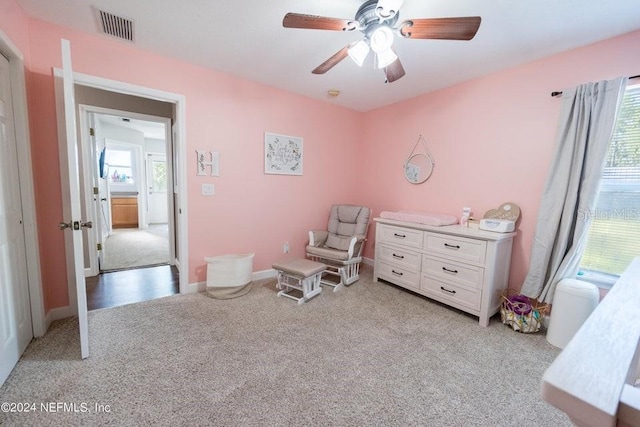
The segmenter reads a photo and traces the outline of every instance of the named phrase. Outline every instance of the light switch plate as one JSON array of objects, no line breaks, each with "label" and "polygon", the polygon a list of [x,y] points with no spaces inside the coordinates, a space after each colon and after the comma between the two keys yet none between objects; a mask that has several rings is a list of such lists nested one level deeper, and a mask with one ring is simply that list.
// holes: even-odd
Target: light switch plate
[{"label": "light switch plate", "polygon": [[204,183],[206,184],[202,184],[202,195],[209,196],[215,195],[214,184],[208,184]]}]

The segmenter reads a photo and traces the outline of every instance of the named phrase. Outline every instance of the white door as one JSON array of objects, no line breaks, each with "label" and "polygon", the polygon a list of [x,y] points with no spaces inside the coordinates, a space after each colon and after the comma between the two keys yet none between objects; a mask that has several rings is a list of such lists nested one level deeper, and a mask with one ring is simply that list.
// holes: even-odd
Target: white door
[{"label": "white door", "polygon": [[16,141],[15,139],[9,70],[9,61],[0,54],[0,386],[5,381],[21,355],[33,337],[28,285],[24,234],[22,217]]},{"label": "white door", "polygon": [[[110,229],[110,223],[106,220],[110,216],[108,206],[109,198],[108,189],[108,185],[106,177],[108,173],[108,166],[106,162],[106,149],[104,140],[99,137],[99,132],[96,123],[96,117],[94,113],[87,112],[88,127],[92,130],[89,133],[89,143],[82,147],[89,152],[89,159],[84,165],[85,171],[91,171],[92,178],[91,178],[93,197],[92,209],[94,213],[94,228],[92,234],[96,244],[95,249],[98,245],[103,248]],[[95,256],[91,257],[91,267],[92,273],[99,274],[100,268],[98,267],[104,263],[104,250],[96,250],[93,254],[97,254],[97,261]],[[96,187],[98,190],[97,194],[93,191]]]},{"label": "white door", "polygon": [[158,154],[148,154],[147,157],[147,203],[148,207],[147,212],[148,224],[168,224],[167,174],[167,168],[166,155]]},{"label": "white door", "polygon": [[70,45],[69,41],[63,39],[61,43],[62,49],[63,90],[66,139],[66,148],[61,156],[65,154],[66,168],[62,174],[63,188],[63,208],[65,216],[59,227],[70,235],[65,240],[67,253],[67,257],[72,257],[73,262],[67,264],[74,266],[73,271],[67,271],[70,278],[75,279],[82,359],[89,357],[86,288],[84,272],[83,240],[82,235],[84,228],[91,228],[91,223],[84,222],[81,217],[81,211],[78,150],[78,142],[77,138],[73,70],[72,72]]}]

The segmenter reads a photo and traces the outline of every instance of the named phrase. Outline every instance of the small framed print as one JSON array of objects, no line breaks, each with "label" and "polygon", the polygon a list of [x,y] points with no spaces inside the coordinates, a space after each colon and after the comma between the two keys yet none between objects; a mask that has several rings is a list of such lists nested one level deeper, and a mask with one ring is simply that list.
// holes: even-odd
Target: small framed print
[{"label": "small framed print", "polygon": [[264,150],[265,163],[264,170],[265,174],[296,175],[303,175],[303,138],[269,133],[265,133]]}]

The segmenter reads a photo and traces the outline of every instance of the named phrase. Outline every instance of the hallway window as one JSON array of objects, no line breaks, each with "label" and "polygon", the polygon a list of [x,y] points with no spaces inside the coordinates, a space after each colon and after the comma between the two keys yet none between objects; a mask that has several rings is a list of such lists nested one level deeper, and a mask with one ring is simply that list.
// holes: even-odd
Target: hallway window
[{"label": "hallway window", "polygon": [[153,171],[152,172],[152,190],[155,192],[166,192],[167,190],[166,165],[166,161],[153,161],[152,164]]},{"label": "hallway window", "polygon": [[109,166],[109,181],[113,184],[136,184],[133,165],[133,153],[129,150],[112,149],[107,151],[107,163]]}]

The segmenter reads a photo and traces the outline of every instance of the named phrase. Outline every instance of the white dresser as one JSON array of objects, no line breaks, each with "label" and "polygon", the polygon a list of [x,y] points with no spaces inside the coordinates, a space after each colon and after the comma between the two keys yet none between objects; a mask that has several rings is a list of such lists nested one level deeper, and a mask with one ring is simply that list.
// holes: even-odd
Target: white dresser
[{"label": "white dresser", "polygon": [[498,311],[501,301],[501,293],[507,288],[513,239],[516,233],[496,233],[464,227],[457,225],[437,227],[380,218],[375,218],[376,230],[374,282],[382,279],[479,317],[480,325],[487,326],[490,317]]}]

